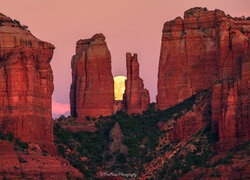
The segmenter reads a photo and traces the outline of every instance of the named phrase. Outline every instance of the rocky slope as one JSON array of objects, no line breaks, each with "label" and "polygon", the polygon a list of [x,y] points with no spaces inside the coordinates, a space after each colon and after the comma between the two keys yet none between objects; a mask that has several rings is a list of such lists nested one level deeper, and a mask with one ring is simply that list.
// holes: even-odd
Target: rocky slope
[{"label": "rocky slope", "polygon": [[6,137],[0,133],[0,179],[61,179],[68,179],[73,178],[71,179],[83,178],[83,176],[78,170],[71,166],[69,162],[58,155],[52,154],[46,151],[41,149],[37,144],[31,143],[28,144],[23,142],[18,139],[12,139],[10,135]]},{"label": "rocky slope", "polygon": [[78,40],[76,48],[76,54],[72,58],[71,64],[72,72],[72,83],[70,93],[71,115],[79,118],[87,116],[95,117],[111,115],[113,112],[114,88],[114,83],[113,76],[111,72],[111,56],[106,43],[105,38],[103,34],[95,34],[92,38],[83,40]]},{"label": "rocky slope", "polygon": [[194,94],[208,88],[213,87],[213,92],[211,105],[212,107],[212,132],[219,134],[219,138],[223,148],[231,148],[235,145],[249,141],[249,83],[250,75],[249,66],[250,60],[249,56],[250,46],[250,20],[232,18],[228,16],[221,10],[209,11],[205,8],[193,8],[188,10],[184,14],[184,19],[178,17],[174,20],[165,23],[163,30],[161,50],[158,79],[158,103],[160,110],[165,109],[175,105]]},{"label": "rocky slope", "polygon": [[218,138],[211,133],[211,128],[210,124],[211,120],[211,105],[210,107],[212,89],[202,91],[196,94],[173,107],[160,111],[155,111],[154,104],[151,104],[149,109],[145,111],[142,115],[130,116],[120,110],[115,115],[98,118],[95,124],[96,131],[73,131],[60,125],[60,121],[55,124],[55,138],[60,153],[76,168],[82,172],[87,178],[92,179],[97,177],[110,176],[105,178],[125,178],[128,176],[138,179],[190,179],[194,178],[198,179],[227,178],[235,179],[239,178],[243,179],[248,176],[249,164],[249,143],[239,147],[231,151],[218,151],[217,146],[218,142]]},{"label": "rocky slope", "polygon": [[125,84],[126,90],[125,88],[124,99],[127,114],[135,114],[139,113],[140,114],[147,109],[148,109],[150,103],[150,99],[149,92],[148,90],[144,88],[143,80],[139,77],[139,65],[137,57],[137,54],[132,55],[131,53],[127,53],[126,56],[127,75],[127,79]]},{"label": "rocky slope", "polygon": [[51,44],[40,40],[35,37],[27,30],[27,26],[21,26],[19,22],[11,19],[0,13],[0,96],[0,130],[5,133],[10,132],[14,134],[14,136],[19,138],[24,141],[47,145],[52,144],[53,142],[53,126],[51,114],[51,97],[54,89],[52,69],[51,68],[50,63],[53,53],[54,46]]},{"label": "rocky slope", "polygon": [[[172,21],[165,23],[163,31],[162,45],[159,68],[158,95],[158,104],[150,104],[148,109],[140,114],[130,116],[122,111],[118,111],[111,116],[101,117],[93,121],[89,118],[89,123],[95,126],[95,131],[82,132],[73,131],[56,123],[55,129],[56,141],[60,149],[60,153],[87,177],[92,178],[112,173],[124,179],[124,172],[138,179],[247,179],[249,170],[249,111],[249,24],[249,20],[227,17],[221,10],[209,11],[205,8],[194,8],[184,12],[184,20],[179,17]],[[137,114],[140,104],[137,98],[140,97],[140,89],[144,89],[142,81],[139,77],[139,65],[136,55],[127,54],[127,68],[128,72],[127,89],[124,98],[135,104],[133,108]],[[121,150],[123,145],[127,147],[127,151]],[[111,146],[115,142],[116,147]]]}]

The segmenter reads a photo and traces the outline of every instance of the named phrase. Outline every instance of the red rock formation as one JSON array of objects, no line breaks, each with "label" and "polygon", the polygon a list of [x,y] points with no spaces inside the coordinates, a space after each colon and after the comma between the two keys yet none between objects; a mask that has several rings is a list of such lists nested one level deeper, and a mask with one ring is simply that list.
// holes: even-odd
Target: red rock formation
[{"label": "red rock formation", "polygon": [[150,102],[150,98],[148,90],[144,88],[143,80],[139,77],[139,64],[137,58],[137,54],[131,55],[131,53],[127,53],[126,56],[127,75],[127,79],[125,85],[126,87],[124,95],[124,100],[126,108],[127,113],[130,114],[137,113],[141,114],[144,110],[148,109]]},{"label": "red rock formation", "polygon": [[124,101],[122,100],[115,100],[114,103],[114,114],[118,111],[124,111],[125,109],[124,105]]},{"label": "red rock formation", "polygon": [[71,179],[83,178],[83,175],[76,169],[70,165],[68,161],[61,158],[48,155],[45,156],[40,154],[33,155],[29,155],[20,151],[16,151],[14,147],[13,143],[6,141],[0,141],[0,179],[21,179],[25,178],[26,179],[64,179],[73,178]]},{"label": "red rock formation", "polygon": [[[220,69],[229,67],[227,63],[225,63],[225,58],[232,58],[230,50],[233,41],[240,41],[241,46],[239,47],[247,46],[249,32],[248,29],[250,22],[248,21],[236,21],[233,19],[227,18],[223,12],[219,10],[212,11],[208,11],[202,8],[194,8],[184,12],[184,21],[181,17],[177,17],[175,20],[164,23],[159,68],[158,79],[158,103],[160,109],[165,109],[178,103],[198,92],[212,86],[215,81],[220,79]],[[242,56],[244,50],[239,50],[233,59],[236,59]],[[240,31],[248,31],[243,33]],[[229,42],[229,37],[231,38]]]},{"label": "red rock formation", "polygon": [[227,17],[222,10],[208,11],[204,8],[194,8],[184,12],[184,20],[179,17],[172,21],[165,23],[163,31],[160,60],[158,78],[158,95],[157,100],[160,109],[165,109],[175,105],[194,94],[206,88],[213,87],[214,90],[212,98],[212,132],[219,133],[220,143],[229,144],[229,147],[242,141],[249,142],[249,81],[250,77],[249,54],[250,21],[242,20],[240,21],[236,19]]},{"label": "red rock formation", "polygon": [[83,40],[78,40],[76,48],[76,54],[72,58],[71,66],[72,68],[72,83],[70,93],[71,115],[74,117],[86,117],[84,116],[98,117],[101,115],[105,116],[113,114],[114,87],[114,82],[113,77],[111,71],[111,56],[106,43],[105,38],[103,34],[95,34],[92,38]]},{"label": "red rock formation", "polygon": [[[250,52],[248,49],[248,54],[242,60],[241,69],[239,74],[235,74],[233,78],[228,79],[224,79],[220,84],[215,84],[212,99],[212,133],[218,133],[221,146],[219,146],[223,149],[229,149],[236,145],[241,144],[245,142],[249,142],[250,123],[249,98],[249,91],[250,69],[250,60],[249,56]],[[236,67],[231,65],[231,68],[236,68]]]},{"label": "red rock formation", "polygon": [[14,21],[2,14],[0,14],[0,94],[0,130],[5,133],[12,132],[14,136],[19,138],[23,141],[41,144],[53,144],[53,126],[51,112],[51,97],[54,88],[53,83],[53,77],[52,70],[50,66],[50,61],[52,57],[54,46],[51,44],[40,40],[35,37],[28,31],[26,26],[21,26],[19,22],[14,20]]},{"label": "red rock formation", "polygon": [[166,131],[168,135],[168,137],[167,135],[169,141],[182,141],[188,138],[202,129],[205,129],[209,123],[210,117],[209,111],[211,106],[210,104],[211,98],[210,99],[211,94],[211,90],[207,91],[205,91],[196,95],[195,101],[192,107],[189,111],[185,110],[180,110],[179,113],[174,114],[173,117],[166,122],[158,122],[157,124],[158,128],[162,131]]},{"label": "red rock formation", "polygon": [[[239,159],[235,160],[233,164],[227,165],[221,165],[214,167],[213,167],[216,171],[221,177],[221,179],[248,179],[249,166],[248,161],[250,160],[249,157],[245,157],[247,158]],[[191,179],[197,178],[201,180],[212,179],[211,177],[214,172],[215,171],[211,169],[213,168],[208,168],[202,167],[201,168],[197,168],[189,172],[183,176],[178,179],[182,180]]]},{"label": "red rock formation", "polygon": [[217,59],[219,66],[218,72],[220,81],[214,87],[212,106],[212,124],[213,132],[218,131],[220,144],[222,149],[229,149],[236,145],[241,144],[250,140],[250,114],[249,107],[250,101],[249,97],[250,91],[249,92],[250,70],[250,21],[236,21],[231,19],[227,19],[218,25],[218,29],[220,33],[217,34],[217,42],[219,49],[217,52]]},{"label": "red rock formation", "polygon": [[109,148],[112,153],[120,151],[119,152],[126,154],[128,153],[128,147],[123,144],[124,136],[120,128],[120,126],[118,122],[116,122],[114,126],[111,130],[109,135],[111,140],[112,140],[112,141],[109,146]]},{"label": "red rock formation", "polygon": [[179,119],[177,121],[174,127],[173,131],[170,132],[169,140],[170,139],[172,141],[180,141],[191,136],[192,135],[205,127],[206,123],[203,122],[203,119],[202,112],[189,112],[183,116]]}]

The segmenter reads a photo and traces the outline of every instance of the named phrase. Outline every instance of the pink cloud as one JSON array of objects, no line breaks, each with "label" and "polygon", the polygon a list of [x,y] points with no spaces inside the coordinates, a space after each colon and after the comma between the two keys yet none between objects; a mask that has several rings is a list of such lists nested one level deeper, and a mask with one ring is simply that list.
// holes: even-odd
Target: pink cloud
[{"label": "pink cloud", "polygon": [[59,114],[65,114],[65,113],[70,111],[70,105],[68,104],[66,104],[55,102],[53,99],[52,104],[52,113]]}]

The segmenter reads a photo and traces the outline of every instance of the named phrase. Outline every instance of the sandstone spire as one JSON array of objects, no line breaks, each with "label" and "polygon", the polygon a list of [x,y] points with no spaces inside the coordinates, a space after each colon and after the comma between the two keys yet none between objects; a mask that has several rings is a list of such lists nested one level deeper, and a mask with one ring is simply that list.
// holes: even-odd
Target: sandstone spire
[{"label": "sandstone spire", "polygon": [[137,113],[141,114],[144,110],[148,109],[150,102],[150,98],[148,90],[144,88],[143,80],[139,77],[139,65],[137,57],[137,54],[131,55],[131,53],[127,53],[126,56],[127,76],[126,85],[126,89],[124,95],[124,99],[127,113],[130,114],[134,113],[137,114]]},{"label": "sandstone spire", "polygon": [[111,115],[113,112],[114,90],[114,83],[113,76],[111,70],[111,56],[106,43],[105,38],[103,34],[95,34],[92,38],[83,40],[78,40],[76,48],[76,54],[72,58],[71,64],[72,72],[72,83],[70,93],[71,115],[79,118],[87,116],[95,117]]}]

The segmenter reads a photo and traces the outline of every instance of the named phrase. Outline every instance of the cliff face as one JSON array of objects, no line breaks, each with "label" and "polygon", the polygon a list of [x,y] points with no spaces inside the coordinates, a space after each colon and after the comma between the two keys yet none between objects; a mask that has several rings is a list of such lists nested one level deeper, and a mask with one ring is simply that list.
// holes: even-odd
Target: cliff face
[{"label": "cliff face", "polygon": [[0,130],[5,133],[12,132],[16,138],[17,137],[24,141],[42,144],[53,143],[53,126],[51,112],[51,97],[54,88],[53,83],[53,76],[50,61],[52,57],[54,47],[52,44],[39,40],[30,33],[25,26],[21,26],[19,22],[11,19],[0,13]]},{"label": "cliff face", "polygon": [[213,87],[212,104],[211,102],[212,112],[212,133],[219,133],[219,139],[222,144],[228,144],[229,147],[242,141],[249,141],[249,78],[250,73],[249,62],[250,62],[249,53],[250,21],[242,20],[237,20],[233,18],[229,18],[220,10],[211,11],[201,8],[194,8],[184,12],[184,19],[179,17],[172,21],[165,23],[163,30],[158,79],[158,104],[160,109],[166,109],[180,102],[194,94],[210,87]]},{"label": "cliff face", "polygon": [[148,109],[150,102],[150,98],[148,90],[144,88],[143,80],[139,77],[139,65],[137,57],[137,54],[131,55],[131,53],[127,53],[126,56],[127,75],[127,79],[125,85],[126,87],[124,95],[124,99],[127,113],[130,114],[137,113],[141,114],[144,110]]},{"label": "cliff face", "polygon": [[[84,176],[76,169],[70,166],[68,162],[58,155],[54,144],[52,115],[51,108],[51,98],[54,87],[52,70],[50,66],[50,62],[53,54],[54,46],[49,43],[40,40],[35,37],[28,31],[26,26],[21,26],[19,22],[11,19],[0,13],[0,179],[21,179],[25,178],[38,179],[66,179],[72,177],[73,179],[80,178]],[[7,139],[5,135],[10,131],[15,136]],[[24,141],[29,143],[21,142]]]},{"label": "cliff face", "polygon": [[72,58],[71,66],[72,68],[72,83],[70,93],[71,115],[74,117],[86,117],[84,116],[98,117],[101,115],[105,116],[113,114],[114,87],[114,82],[113,77],[111,71],[111,56],[106,43],[105,38],[103,34],[95,34],[92,38],[83,40],[78,40],[76,48],[76,54]]},{"label": "cliff face", "polygon": [[164,23],[159,68],[158,79],[158,103],[160,109],[165,109],[178,103],[198,92],[209,87],[211,87],[216,80],[228,79],[232,78],[235,74],[239,74],[240,68],[242,63],[236,60],[244,55],[245,52],[248,48],[249,27],[250,21],[238,21],[228,18],[221,10],[210,11],[200,8],[194,8],[184,12],[184,19],[178,16],[175,20]]}]

